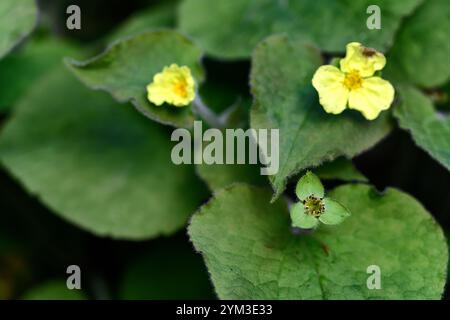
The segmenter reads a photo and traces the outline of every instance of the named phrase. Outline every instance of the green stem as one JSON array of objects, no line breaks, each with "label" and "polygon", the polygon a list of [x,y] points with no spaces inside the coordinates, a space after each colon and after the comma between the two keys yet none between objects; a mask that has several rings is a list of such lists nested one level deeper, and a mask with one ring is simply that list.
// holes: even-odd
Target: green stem
[{"label": "green stem", "polygon": [[192,104],[194,113],[201,119],[204,121],[211,127],[220,129],[224,127],[224,123],[221,120],[201,99],[199,95],[197,95]]}]

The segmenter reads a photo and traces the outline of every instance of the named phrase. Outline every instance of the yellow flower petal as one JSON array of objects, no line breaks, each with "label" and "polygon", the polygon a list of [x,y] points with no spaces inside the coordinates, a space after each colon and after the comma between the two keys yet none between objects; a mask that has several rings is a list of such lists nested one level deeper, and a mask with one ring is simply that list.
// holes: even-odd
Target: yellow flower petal
[{"label": "yellow flower petal", "polygon": [[349,89],[344,85],[345,75],[336,67],[329,65],[325,65],[318,68],[312,79],[312,84],[319,94],[319,100],[324,109],[327,113],[338,114],[344,111],[346,107],[349,95]]},{"label": "yellow flower petal", "polygon": [[383,69],[386,63],[386,58],[382,53],[378,52],[373,49],[367,48],[356,42],[352,42],[347,45],[346,50],[346,54],[345,58],[341,59],[340,64],[341,70],[344,72],[349,73],[353,71],[358,71],[361,77],[369,77],[373,75],[376,71]]},{"label": "yellow flower petal", "polygon": [[389,108],[393,101],[395,92],[393,86],[387,81],[378,77],[372,77],[363,80],[361,88],[351,91],[349,97],[349,108],[360,111],[366,119],[373,120],[377,118],[380,112]]},{"label": "yellow flower petal", "polygon": [[195,99],[195,82],[188,67],[184,66],[180,67],[176,64],[173,64],[168,67],[164,67],[163,71],[155,75],[152,82],[147,86],[148,100],[152,103],[159,106],[166,103],[179,107],[188,105]]}]

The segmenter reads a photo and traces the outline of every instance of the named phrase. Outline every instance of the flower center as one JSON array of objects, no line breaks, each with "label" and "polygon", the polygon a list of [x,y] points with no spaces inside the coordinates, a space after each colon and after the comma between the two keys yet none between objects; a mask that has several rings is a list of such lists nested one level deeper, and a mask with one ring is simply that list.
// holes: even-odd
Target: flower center
[{"label": "flower center", "polygon": [[176,81],[174,85],[173,86],[173,90],[175,94],[181,97],[185,98],[188,96],[187,87],[187,83],[183,79],[179,79],[181,80]]},{"label": "flower center", "polygon": [[362,85],[362,79],[358,71],[351,71],[345,75],[344,84],[349,90],[354,90],[360,88]]},{"label": "flower center", "polygon": [[307,214],[316,217],[318,217],[324,212],[325,208],[323,203],[321,199],[313,196],[308,196],[304,201],[304,206],[306,213]]}]

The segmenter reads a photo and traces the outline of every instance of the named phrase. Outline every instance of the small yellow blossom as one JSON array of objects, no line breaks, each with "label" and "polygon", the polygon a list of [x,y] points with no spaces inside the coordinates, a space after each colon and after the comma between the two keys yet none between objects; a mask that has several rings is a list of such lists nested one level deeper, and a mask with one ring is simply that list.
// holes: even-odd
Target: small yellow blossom
[{"label": "small yellow blossom", "polygon": [[152,82],[147,86],[148,100],[152,103],[158,106],[162,105],[163,103],[167,103],[179,107],[185,106],[191,103],[195,97],[195,81],[188,66],[183,66],[179,67],[176,63],[169,66],[164,67],[163,71],[155,75]]},{"label": "small yellow blossom", "polygon": [[394,98],[394,87],[387,81],[374,75],[375,72],[383,69],[386,63],[386,59],[383,54],[369,48],[367,48],[356,42],[352,42],[347,45],[345,58],[340,60],[340,69],[331,65],[326,65],[319,67],[312,79],[312,84],[318,92],[320,103],[327,113],[335,114],[339,114],[345,110],[347,106],[351,109],[359,110],[367,120],[371,120],[376,119],[381,111],[388,109],[391,105]]}]

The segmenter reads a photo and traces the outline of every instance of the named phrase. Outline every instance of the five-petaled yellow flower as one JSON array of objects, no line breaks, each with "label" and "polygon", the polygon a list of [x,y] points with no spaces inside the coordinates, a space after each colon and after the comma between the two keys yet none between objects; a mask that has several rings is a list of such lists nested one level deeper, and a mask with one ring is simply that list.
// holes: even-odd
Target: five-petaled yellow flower
[{"label": "five-petaled yellow flower", "polygon": [[189,105],[195,99],[195,81],[188,66],[179,66],[176,64],[171,64],[170,66],[166,66],[162,71],[154,76],[153,81],[147,86],[148,100],[152,103],[158,106],[162,105],[164,102],[178,107]]},{"label": "five-petaled yellow flower", "polygon": [[374,75],[375,72],[383,69],[386,63],[386,59],[383,54],[372,49],[367,48],[356,42],[352,42],[347,45],[345,58],[340,60],[340,69],[331,65],[325,65],[320,67],[313,76],[312,83],[319,94],[320,103],[327,113],[338,114],[344,111],[347,105],[350,109],[354,109],[360,111],[366,119],[371,120],[377,118],[380,112],[389,108],[394,98],[394,87],[387,81]]}]

